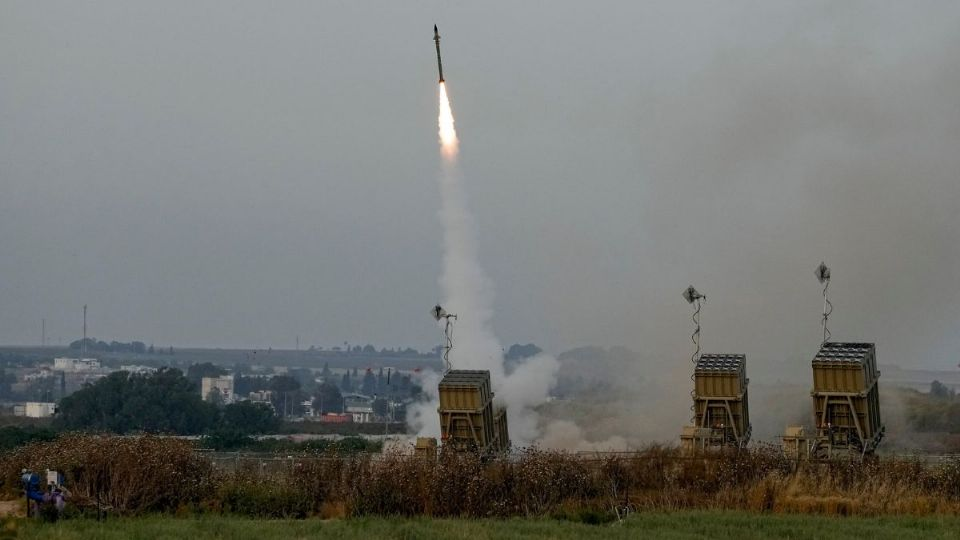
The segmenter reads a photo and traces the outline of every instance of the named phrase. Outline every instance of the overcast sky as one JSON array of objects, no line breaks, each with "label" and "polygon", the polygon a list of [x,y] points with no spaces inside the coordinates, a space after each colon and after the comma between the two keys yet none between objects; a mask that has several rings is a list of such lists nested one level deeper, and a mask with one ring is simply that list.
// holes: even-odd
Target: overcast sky
[{"label": "overcast sky", "polygon": [[960,5],[956,2],[616,2],[231,2],[2,2],[0,13],[0,344],[36,344],[44,317],[51,342],[79,337],[81,305],[90,305],[90,334],[99,338],[197,346],[257,347],[352,343],[430,347],[441,338],[427,311],[440,298],[439,159],[436,130],[436,69],[431,25],[440,27],[445,70],[461,143],[461,164],[480,235],[480,257],[495,286],[496,330],[505,343],[532,341],[555,353],[576,345],[622,345],[663,357],[689,356],[690,310],[680,293],[691,282],[709,296],[703,315],[705,351],[746,353],[753,367],[807,360],[818,346],[821,295],[813,270],[822,259],[833,268],[834,338],[877,341],[880,361],[951,369],[960,359]]}]

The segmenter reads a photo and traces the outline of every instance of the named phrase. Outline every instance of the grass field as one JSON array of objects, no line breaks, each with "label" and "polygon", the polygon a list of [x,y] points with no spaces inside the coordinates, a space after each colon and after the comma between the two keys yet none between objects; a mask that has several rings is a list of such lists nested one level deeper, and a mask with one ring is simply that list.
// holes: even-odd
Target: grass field
[{"label": "grass field", "polygon": [[737,512],[679,512],[634,515],[621,524],[594,525],[543,519],[466,520],[416,518],[365,518],[341,520],[281,520],[259,521],[242,518],[208,517],[197,519],[181,519],[166,517],[149,517],[112,520],[100,523],[92,520],[73,520],[50,524],[20,522],[15,532],[8,530],[0,536],[42,540],[77,539],[131,540],[136,539],[284,539],[328,538],[467,539],[473,540],[509,538],[594,539],[639,538],[692,539],[794,538],[808,540],[823,538],[857,538],[910,540],[915,539],[955,539],[960,537],[960,517],[912,517],[846,518],[798,515],[768,515]]}]

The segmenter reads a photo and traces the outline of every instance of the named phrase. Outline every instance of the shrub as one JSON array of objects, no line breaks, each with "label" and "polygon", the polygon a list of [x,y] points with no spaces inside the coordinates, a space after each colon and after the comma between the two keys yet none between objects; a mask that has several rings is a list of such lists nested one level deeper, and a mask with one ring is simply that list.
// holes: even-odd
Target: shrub
[{"label": "shrub", "polygon": [[20,470],[25,468],[35,471],[53,469],[62,472],[75,504],[84,505],[96,505],[97,501],[115,512],[127,514],[151,511],[166,511],[174,509],[181,503],[196,503],[212,485],[213,469],[210,461],[197,454],[189,441],[178,439],[147,436],[139,437],[92,436],[88,435],[65,435],[51,442],[36,443],[21,447],[0,458],[0,482],[6,491],[19,491]]}]

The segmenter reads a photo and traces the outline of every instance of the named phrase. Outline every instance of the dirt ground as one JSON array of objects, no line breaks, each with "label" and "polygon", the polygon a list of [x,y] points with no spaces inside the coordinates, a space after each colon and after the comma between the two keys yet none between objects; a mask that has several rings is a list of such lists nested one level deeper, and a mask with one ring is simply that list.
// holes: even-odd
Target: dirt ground
[{"label": "dirt ground", "polygon": [[25,516],[25,505],[23,500],[16,499],[18,500],[6,500],[0,501],[0,517],[21,517]]}]

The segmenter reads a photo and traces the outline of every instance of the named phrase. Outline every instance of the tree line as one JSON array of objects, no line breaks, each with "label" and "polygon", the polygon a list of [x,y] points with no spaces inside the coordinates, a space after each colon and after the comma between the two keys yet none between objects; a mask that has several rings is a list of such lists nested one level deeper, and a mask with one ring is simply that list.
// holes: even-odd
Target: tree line
[{"label": "tree line", "polygon": [[246,436],[251,434],[275,432],[280,424],[269,406],[261,403],[239,402],[221,407],[203,400],[196,385],[175,368],[162,368],[153,373],[143,374],[117,371],[64,398],[60,403],[54,424],[58,430],[85,430],[123,434],[137,432],[194,435],[225,432]]},{"label": "tree line", "polygon": [[101,352],[112,352],[116,353],[121,352],[139,354],[146,354],[173,355],[174,351],[172,346],[165,348],[158,348],[151,344],[149,346],[140,341],[122,342],[115,341],[107,342],[93,338],[86,338],[71,342],[69,345],[70,350],[74,351]]}]

